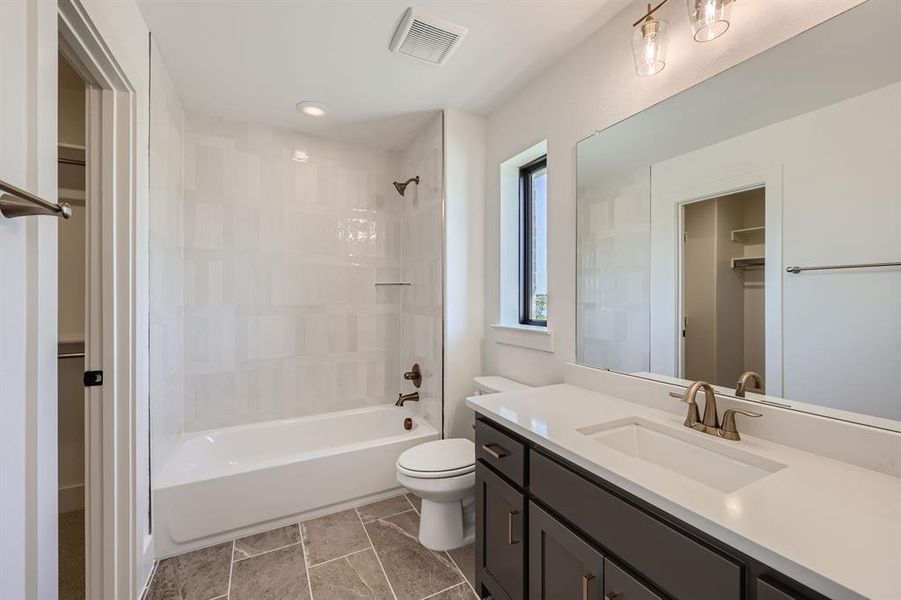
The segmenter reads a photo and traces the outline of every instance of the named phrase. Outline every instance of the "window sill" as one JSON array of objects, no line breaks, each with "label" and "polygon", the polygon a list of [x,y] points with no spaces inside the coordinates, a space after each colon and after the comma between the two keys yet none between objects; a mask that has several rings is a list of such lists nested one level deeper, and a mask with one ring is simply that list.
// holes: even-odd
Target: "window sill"
[{"label": "window sill", "polygon": [[493,324],[495,343],[514,346],[551,353],[554,353],[554,332],[546,327],[517,324],[513,325]]}]

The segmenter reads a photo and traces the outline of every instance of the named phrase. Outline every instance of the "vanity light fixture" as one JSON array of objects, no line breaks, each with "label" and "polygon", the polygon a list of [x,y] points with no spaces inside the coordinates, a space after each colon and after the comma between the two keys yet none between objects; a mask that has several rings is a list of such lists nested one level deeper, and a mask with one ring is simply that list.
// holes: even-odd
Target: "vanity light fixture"
[{"label": "vanity light fixture", "polygon": [[646,14],[633,24],[632,46],[636,72],[640,76],[650,76],[662,71],[666,63],[666,36],[669,24],[666,20],[654,18],[653,14],[669,0],[664,0],[655,7],[648,3]]},{"label": "vanity light fixture", "polygon": [[687,6],[694,40],[700,42],[712,41],[725,33],[729,28],[731,11],[733,0],[687,0]]},{"label": "vanity light fixture", "polygon": [[310,101],[301,101],[296,106],[296,110],[304,115],[317,118],[326,116],[328,110],[321,104]]}]

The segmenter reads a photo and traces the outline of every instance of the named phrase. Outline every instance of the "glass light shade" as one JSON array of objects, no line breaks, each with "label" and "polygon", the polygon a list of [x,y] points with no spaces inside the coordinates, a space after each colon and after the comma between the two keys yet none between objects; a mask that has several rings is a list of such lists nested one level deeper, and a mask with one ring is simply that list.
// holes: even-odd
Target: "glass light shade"
[{"label": "glass light shade", "polygon": [[727,31],[730,25],[730,17],[733,0],[686,0],[694,39],[699,42],[705,42],[713,40],[719,37]]},{"label": "glass light shade", "polygon": [[654,19],[652,16],[633,28],[632,46],[636,72],[640,76],[650,76],[659,72],[665,67],[666,56],[668,23],[664,20]]}]

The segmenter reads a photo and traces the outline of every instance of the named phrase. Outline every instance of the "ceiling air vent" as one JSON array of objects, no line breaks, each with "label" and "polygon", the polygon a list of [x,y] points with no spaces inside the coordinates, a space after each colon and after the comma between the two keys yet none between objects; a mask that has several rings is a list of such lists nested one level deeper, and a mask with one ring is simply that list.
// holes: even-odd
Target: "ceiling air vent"
[{"label": "ceiling air vent", "polygon": [[405,13],[389,47],[391,51],[405,54],[423,61],[439,65],[444,63],[463,40],[467,33],[467,29],[440,18],[408,8]]}]

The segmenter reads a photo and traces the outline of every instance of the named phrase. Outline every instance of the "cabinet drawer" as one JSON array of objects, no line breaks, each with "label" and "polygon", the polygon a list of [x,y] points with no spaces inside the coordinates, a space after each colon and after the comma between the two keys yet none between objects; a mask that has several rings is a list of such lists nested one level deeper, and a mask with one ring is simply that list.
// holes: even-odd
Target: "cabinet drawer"
[{"label": "cabinet drawer", "polygon": [[579,536],[535,504],[529,503],[529,600],[557,600],[561,599],[584,600],[600,600],[604,592],[604,556],[583,540]]},{"label": "cabinet drawer", "polygon": [[604,562],[604,600],[663,600],[662,597],[653,592],[634,578],[607,559]]},{"label": "cabinet drawer", "polygon": [[783,588],[764,579],[757,578],[756,583],[756,600],[803,600],[804,596],[788,591]]},{"label": "cabinet drawer", "polygon": [[476,467],[476,529],[477,533],[476,556],[477,579],[480,585],[487,583],[488,588],[501,587],[505,597],[511,600],[523,600],[524,596],[526,532],[526,506],[524,496],[487,467],[479,462]]},{"label": "cabinet drawer", "polygon": [[482,420],[477,420],[475,424],[476,457],[488,464],[507,477],[517,485],[523,487],[525,471],[525,445]]},{"label": "cabinet drawer", "polygon": [[737,600],[741,599],[742,571],[739,565],[568,469],[533,451],[530,458],[530,487],[532,494],[582,530],[632,569],[675,598],[690,600]]}]

